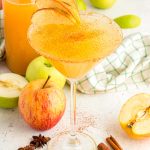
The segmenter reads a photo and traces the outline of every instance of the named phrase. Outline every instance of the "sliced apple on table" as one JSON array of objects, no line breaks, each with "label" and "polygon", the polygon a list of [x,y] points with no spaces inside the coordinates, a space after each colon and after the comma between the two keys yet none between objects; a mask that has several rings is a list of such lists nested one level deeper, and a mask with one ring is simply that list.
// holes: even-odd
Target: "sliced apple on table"
[{"label": "sliced apple on table", "polygon": [[0,74],[0,107],[5,108],[12,108],[17,106],[18,102],[18,98],[22,90],[28,82],[27,81],[25,78],[19,75],[12,73],[2,73],[4,74]]},{"label": "sliced apple on table", "polygon": [[147,137],[150,137],[150,94],[146,94],[143,93],[139,94],[138,94],[130,98],[123,106],[121,110],[119,118],[120,122],[121,125],[124,130],[130,137],[134,138],[139,139]]},{"label": "sliced apple on table", "polygon": [[46,1],[40,0],[36,0],[35,2],[38,8],[40,9],[47,8],[51,8],[58,9],[58,11],[63,13],[66,17],[67,15],[69,19],[75,23],[76,23],[80,22],[80,18],[78,9],[76,5],[76,2],[73,0],[67,0],[69,1],[61,0],[44,0]]}]

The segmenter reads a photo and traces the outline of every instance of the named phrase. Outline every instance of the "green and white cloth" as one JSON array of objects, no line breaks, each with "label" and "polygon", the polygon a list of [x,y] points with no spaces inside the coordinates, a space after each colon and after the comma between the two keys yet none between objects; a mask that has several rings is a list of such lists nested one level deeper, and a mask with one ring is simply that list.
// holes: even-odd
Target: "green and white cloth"
[{"label": "green and white cloth", "polygon": [[[102,92],[115,91],[120,91],[127,90],[133,88],[138,88],[144,85],[145,87],[149,86],[150,80],[150,36],[146,36],[139,33],[136,33],[125,38],[122,43],[120,47],[116,50],[116,52],[109,56],[104,59],[83,78],[78,81],[77,86],[78,90],[84,93],[89,94],[93,94]],[[3,28],[2,21],[3,23],[2,10],[0,13],[0,60],[5,57],[4,56],[4,43]]]},{"label": "green and white cloth", "polygon": [[120,47],[116,50],[116,52],[102,60],[98,65],[83,78],[79,81],[77,87],[81,92],[89,94],[93,94],[102,92],[115,91],[120,91],[127,90],[133,88],[139,88],[144,85],[144,86],[148,87],[150,82],[150,36],[145,36],[139,33],[136,33],[125,38],[122,43]]}]

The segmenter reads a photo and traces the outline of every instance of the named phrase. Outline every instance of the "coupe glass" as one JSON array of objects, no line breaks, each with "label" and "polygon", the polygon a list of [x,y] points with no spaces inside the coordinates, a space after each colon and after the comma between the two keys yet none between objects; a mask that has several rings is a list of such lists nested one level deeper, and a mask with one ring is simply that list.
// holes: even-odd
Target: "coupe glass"
[{"label": "coupe glass", "polygon": [[71,24],[49,24],[47,23],[42,25],[38,25],[32,24],[28,31],[28,35],[29,41],[32,47],[40,54],[44,56],[49,59],[52,64],[70,81],[71,90],[70,109],[70,121],[71,129],[67,132],[61,133],[53,138],[48,145],[48,149],[51,150],[96,150],[97,148],[96,144],[92,138],[92,137],[84,133],[78,132],[76,129],[76,81],[82,77],[103,58],[107,56],[115,50],[119,45],[121,43],[122,37],[121,31],[117,24],[107,17],[103,15],[94,13],[88,13],[80,13],[81,21],[79,25]]}]

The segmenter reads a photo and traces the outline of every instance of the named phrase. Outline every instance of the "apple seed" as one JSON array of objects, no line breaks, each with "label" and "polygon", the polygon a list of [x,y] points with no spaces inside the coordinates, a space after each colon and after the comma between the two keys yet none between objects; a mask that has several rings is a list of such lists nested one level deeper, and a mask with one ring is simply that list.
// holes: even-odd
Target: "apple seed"
[{"label": "apple seed", "polygon": [[127,126],[128,128],[132,128],[134,124],[138,121],[142,121],[141,120],[146,118],[147,115],[150,115],[150,106],[148,107],[144,110],[140,110],[136,115],[134,120],[130,122]]},{"label": "apple seed", "polygon": [[15,85],[9,81],[4,81],[0,80],[0,86],[4,87],[9,88],[9,87],[14,88],[20,91],[23,89],[21,88],[16,85]]}]

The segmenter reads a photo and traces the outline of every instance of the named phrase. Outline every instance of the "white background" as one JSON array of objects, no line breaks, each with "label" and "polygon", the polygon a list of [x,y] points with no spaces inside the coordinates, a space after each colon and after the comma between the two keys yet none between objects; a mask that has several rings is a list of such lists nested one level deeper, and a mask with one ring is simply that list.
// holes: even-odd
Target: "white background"
[{"label": "white background", "polygon": [[[150,139],[140,140],[135,140],[131,139],[124,133],[119,124],[118,119],[119,112],[121,107],[128,98],[133,95],[137,93],[144,92],[149,92],[150,89],[142,89],[142,86],[141,89],[136,89],[132,91],[127,91],[116,93],[99,94],[90,96],[79,93],[77,95],[78,99],[77,100],[77,111],[79,115],[78,123],[81,128],[88,118],[87,115],[91,116],[93,120],[93,125],[96,129],[97,134],[91,135],[95,138],[97,143],[105,141],[105,137],[111,134],[116,137],[124,149],[125,150],[150,150]],[[32,129],[24,122],[19,114],[18,109],[0,109],[0,150],[17,150],[18,147],[27,145],[32,135],[36,135],[41,133],[49,136],[58,133],[61,129],[65,128],[65,124],[69,122],[68,117],[68,110],[67,108],[66,113],[61,121],[57,126],[50,130],[43,132],[39,132]],[[130,14],[136,14],[142,18],[142,24],[139,28],[127,30],[123,30],[124,36],[132,33],[139,32],[150,34],[150,0],[117,0],[116,4],[111,8],[107,10],[103,10],[93,9],[89,4],[89,8],[100,13],[103,13],[113,18],[117,17],[121,15]],[[0,63],[0,72],[6,72],[8,71],[4,63]],[[68,101],[69,99],[69,86],[65,86],[65,91]],[[86,3],[90,4],[88,1]],[[88,120],[87,123],[88,125]]]}]

